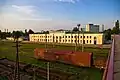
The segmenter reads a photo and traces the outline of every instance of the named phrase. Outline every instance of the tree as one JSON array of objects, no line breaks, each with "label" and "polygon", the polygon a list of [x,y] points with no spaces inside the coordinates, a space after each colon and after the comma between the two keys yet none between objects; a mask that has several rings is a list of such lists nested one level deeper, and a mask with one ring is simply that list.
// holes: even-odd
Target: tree
[{"label": "tree", "polygon": [[27,29],[25,29],[25,33],[27,33]]},{"label": "tree", "polygon": [[1,39],[6,39],[6,33],[5,32],[1,32]]},{"label": "tree", "polygon": [[27,29],[25,29],[25,37],[29,36],[28,35]]},{"label": "tree", "polygon": [[115,27],[119,29],[119,20],[117,20],[115,24]]},{"label": "tree", "polygon": [[21,31],[13,31],[12,34],[13,39],[14,37],[14,41],[20,37],[22,36],[22,35]]},{"label": "tree", "polygon": [[120,32],[119,25],[119,21],[118,19],[115,23],[115,27],[113,27],[112,32],[112,34],[119,34]]},{"label": "tree", "polygon": [[108,29],[104,31],[106,41],[107,40],[111,40],[111,29]]},{"label": "tree", "polygon": [[44,31],[43,34],[49,34],[49,31]]},{"label": "tree", "polygon": [[76,27],[74,27],[72,31],[76,31],[75,32],[80,30]]},{"label": "tree", "polygon": [[118,19],[115,23],[116,30],[116,34],[120,33],[119,32],[119,21]]},{"label": "tree", "polygon": [[1,38],[1,29],[0,31],[0,40]]},{"label": "tree", "polygon": [[117,28],[115,27],[114,26],[111,32],[113,34],[117,34]]}]

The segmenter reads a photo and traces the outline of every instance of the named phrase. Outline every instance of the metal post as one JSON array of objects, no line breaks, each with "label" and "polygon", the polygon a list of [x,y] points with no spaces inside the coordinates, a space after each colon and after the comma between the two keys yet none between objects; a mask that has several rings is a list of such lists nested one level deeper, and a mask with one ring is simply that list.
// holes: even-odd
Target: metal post
[{"label": "metal post", "polygon": [[34,65],[33,72],[34,70],[33,80],[35,80],[35,76],[36,70],[35,72],[35,67]]},{"label": "metal post", "polygon": [[53,49],[55,47],[54,44],[54,33],[53,36]]},{"label": "metal post", "polygon": [[49,80],[49,62],[47,62],[47,80]]},{"label": "metal post", "polygon": [[47,48],[47,37],[45,32],[45,51]]},{"label": "metal post", "polygon": [[79,30],[80,24],[77,24],[78,29],[78,33],[77,40],[78,45],[77,45],[79,49]]},{"label": "metal post", "polygon": [[20,80],[19,69],[19,60],[18,49],[19,45],[18,44],[18,37],[16,40],[16,59],[15,72],[15,80]]},{"label": "metal post", "polygon": [[77,36],[75,34],[75,51],[77,51]]},{"label": "metal post", "polygon": [[[49,80],[49,62],[47,62],[47,80]],[[47,53],[47,34],[45,34],[45,50]]]},{"label": "metal post", "polygon": [[83,39],[82,43],[83,41],[82,46],[82,52],[84,52],[84,32],[82,28],[81,28],[83,36]]}]

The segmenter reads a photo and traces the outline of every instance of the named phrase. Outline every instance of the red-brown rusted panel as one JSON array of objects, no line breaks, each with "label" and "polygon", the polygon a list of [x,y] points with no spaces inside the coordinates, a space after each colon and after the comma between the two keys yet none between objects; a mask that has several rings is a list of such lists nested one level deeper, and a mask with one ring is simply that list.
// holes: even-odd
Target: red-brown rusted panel
[{"label": "red-brown rusted panel", "polygon": [[91,65],[91,53],[83,52],[74,52],[74,54],[72,54],[71,60],[73,64],[80,66],[85,66],[90,67]]},{"label": "red-brown rusted panel", "polygon": [[45,50],[46,49],[35,49],[35,56],[39,56],[37,57],[42,58],[46,60],[54,61],[58,61],[70,64],[81,66],[90,67],[91,66],[92,54],[88,52],[81,52],[79,51],[75,52],[66,50],[62,50],[48,49],[46,53]]},{"label": "red-brown rusted panel", "polygon": [[44,53],[45,49],[40,49],[36,48],[34,51],[34,56],[37,58],[44,58]]}]

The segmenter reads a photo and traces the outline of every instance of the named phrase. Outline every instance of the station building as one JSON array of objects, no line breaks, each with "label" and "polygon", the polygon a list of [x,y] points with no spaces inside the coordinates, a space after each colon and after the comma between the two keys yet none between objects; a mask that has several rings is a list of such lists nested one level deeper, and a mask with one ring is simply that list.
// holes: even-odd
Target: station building
[{"label": "station building", "polygon": [[32,42],[41,42],[46,43],[44,42],[51,43],[64,43],[62,44],[67,43],[71,44],[73,43],[84,44],[82,43],[87,44],[103,44],[104,42],[104,34],[102,33],[87,33],[89,32],[82,34],[84,33],[79,32],[81,33],[76,33],[78,32],[74,33],[63,31],[51,31],[53,32],[49,32],[48,34],[30,34],[29,36],[29,40]]}]

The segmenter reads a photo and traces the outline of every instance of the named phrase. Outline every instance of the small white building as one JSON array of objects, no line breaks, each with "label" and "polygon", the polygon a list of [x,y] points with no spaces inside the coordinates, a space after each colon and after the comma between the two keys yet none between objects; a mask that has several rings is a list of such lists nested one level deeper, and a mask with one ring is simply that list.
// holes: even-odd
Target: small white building
[{"label": "small white building", "polygon": [[[13,41],[16,40],[12,37],[6,37],[7,40]],[[23,38],[18,38],[18,41],[23,41]]]}]

